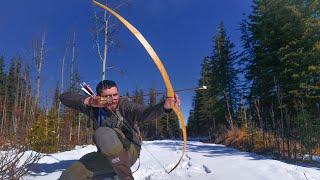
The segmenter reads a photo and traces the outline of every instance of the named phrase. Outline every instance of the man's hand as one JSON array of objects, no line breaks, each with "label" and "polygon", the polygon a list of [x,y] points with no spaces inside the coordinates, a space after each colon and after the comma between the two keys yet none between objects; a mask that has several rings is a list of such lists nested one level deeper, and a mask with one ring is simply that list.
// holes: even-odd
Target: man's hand
[{"label": "man's hand", "polygon": [[164,104],[164,108],[167,109],[172,109],[174,107],[179,107],[181,103],[179,98],[177,94],[175,94],[174,97],[168,98],[167,97]]},{"label": "man's hand", "polygon": [[[87,97],[84,101],[84,104],[88,106],[97,107],[104,107],[108,104],[110,104],[110,99],[107,97],[93,96],[89,96],[91,97]],[[111,98],[111,102],[112,104],[112,100]]]}]

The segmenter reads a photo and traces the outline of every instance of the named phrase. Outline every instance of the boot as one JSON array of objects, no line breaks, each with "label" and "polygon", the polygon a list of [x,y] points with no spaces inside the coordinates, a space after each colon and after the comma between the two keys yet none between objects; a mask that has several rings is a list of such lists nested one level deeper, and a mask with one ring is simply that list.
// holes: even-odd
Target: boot
[{"label": "boot", "polygon": [[110,157],[110,161],[114,170],[117,174],[119,176],[120,180],[134,180],[130,167],[130,162],[128,154],[128,152],[124,149],[119,152],[119,153],[115,155]]}]

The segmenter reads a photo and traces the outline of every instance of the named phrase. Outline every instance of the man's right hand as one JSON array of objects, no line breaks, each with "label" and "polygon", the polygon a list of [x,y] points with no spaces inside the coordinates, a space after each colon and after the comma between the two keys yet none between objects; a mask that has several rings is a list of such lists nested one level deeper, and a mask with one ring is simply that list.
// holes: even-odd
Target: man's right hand
[{"label": "man's right hand", "polygon": [[[86,106],[99,107],[104,107],[109,103],[108,98],[104,97],[96,96],[89,96],[91,97],[87,97],[84,101],[84,103]],[[112,103],[112,100],[111,101]]]}]

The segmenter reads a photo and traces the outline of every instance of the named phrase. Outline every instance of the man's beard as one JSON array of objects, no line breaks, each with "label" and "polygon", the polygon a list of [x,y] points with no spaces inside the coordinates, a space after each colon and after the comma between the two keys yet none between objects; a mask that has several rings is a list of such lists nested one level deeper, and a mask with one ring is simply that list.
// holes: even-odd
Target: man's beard
[{"label": "man's beard", "polygon": [[114,103],[109,104],[108,103],[107,108],[111,110],[115,110],[117,106],[118,103],[116,102]]}]

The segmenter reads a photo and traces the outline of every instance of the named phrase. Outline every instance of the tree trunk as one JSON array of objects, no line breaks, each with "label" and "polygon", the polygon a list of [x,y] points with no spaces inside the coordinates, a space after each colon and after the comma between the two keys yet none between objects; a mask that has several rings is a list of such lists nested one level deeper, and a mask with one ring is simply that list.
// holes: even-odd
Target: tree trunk
[{"label": "tree trunk", "polygon": [[27,107],[27,101],[29,94],[28,90],[27,77],[28,79],[27,74],[27,73],[26,71],[24,76],[25,82],[25,86],[24,93],[25,91],[24,101],[22,118],[26,124],[25,125],[25,130],[24,132],[27,136],[27,132],[29,128],[29,122],[27,118],[26,119]]},{"label": "tree trunk", "polygon": [[[61,64],[61,82],[60,89],[60,93],[61,95],[64,89],[64,71],[65,61],[68,50],[67,45],[65,48],[64,54],[61,60],[62,61]],[[60,100],[58,104],[57,115],[57,131],[56,129],[57,137],[57,142],[59,145],[60,139],[60,116],[61,106],[61,102]]]},{"label": "tree trunk", "polygon": [[41,81],[40,77],[42,69],[43,61],[44,63],[45,45],[46,33],[44,32],[43,31],[40,44],[40,48],[39,46],[38,48],[39,44],[37,43],[36,42],[34,55],[35,57],[37,71],[36,84],[36,93],[35,97],[34,112],[34,117],[38,116],[37,115],[37,110],[39,102],[40,94],[40,85]]},{"label": "tree trunk", "polygon": [[68,140],[69,138],[69,144],[73,143],[72,142],[72,134],[73,128],[72,123],[72,119],[70,119],[69,124],[69,135]]},{"label": "tree trunk", "polygon": [[6,116],[7,109],[6,111],[7,103],[8,90],[7,85],[7,79],[6,77],[5,86],[5,93],[4,100],[3,105],[4,103],[3,108],[2,114],[1,129],[1,134],[4,135],[6,134],[4,132],[6,120],[7,117]]},{"label": "tree trunk", "polygon": [[230,98],[226,92],[224,92],[224,94],[226,102],[226,106],[227,110],[226,119],[229,124],[230,128],[232,129],[234,128],[234,124],[232,114],[230,110],[231,107],[229,103],[230,99]]},{"label": "tree trunk", "polygon": [[[108,48],[109,34],[108,35],[109,27],[109,20],[111,16],[111,14],[108,15],[107,11],[104,11],[103,20],[103,50],[101,50],[100,41],[100,30],[101,28],[99,27],[100,23],[99,22],[99,18],[96,12],[94,14],[96,23],[95,32],[95,42],[99,59],[102,66],[102,70],[101,75],[102,80],[105,80],[106,78],[107,59],[108,52],[109,46]],[[107,0],[105,2],[106,6],[107,4]]]},{"label": "tree trunk", "polygon": [[81,113],[78,113],[78,121],[77,136],[77,143],[79,146],[80,142],[80,137],[81,123]]},{"label": "tree trunk", "polygon": [[17,86],[16,84],[17,89],[16,87],[15,98],[14,103],[12,111],[12,124],[14,136],[15,137],[17,138],[18,136],[17,132],[18,126],[18,120],[19,104],[18,106],[19,101],[19,97],[20,83],[20,75],[18,71],[18,69],[17,68],[15,72],[16,80],[15,78],[16,82]]}]

